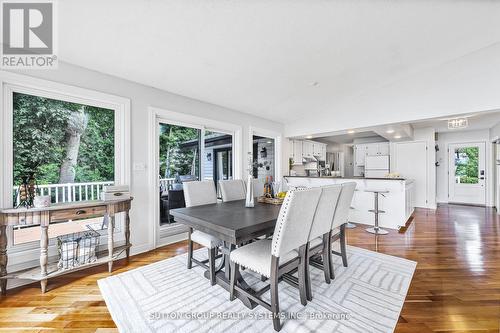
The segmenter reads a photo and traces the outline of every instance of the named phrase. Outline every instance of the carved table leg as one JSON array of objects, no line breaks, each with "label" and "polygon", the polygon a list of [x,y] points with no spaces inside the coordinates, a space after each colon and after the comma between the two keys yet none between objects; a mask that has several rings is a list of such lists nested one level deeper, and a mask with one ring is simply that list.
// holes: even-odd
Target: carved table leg
[{"label": "carved table leg", "polygon": [[129,259],[130,253],[130,222],[129,211],[126,211],[125,214],[125,232],[126,250],[126,258]]},{"label": "carved table leg", "polygon": [[108,225],[108,255],[109,259],[108,264],[108,270],[110,274],[112,272],[113,264],[113,256],[114,240],[114,236],[113,234],[114,230],[115,218],[114,214],[110,214],[109,216]]},{"label": "carved table leg", "polygon": [[[40,261],[41,275],[42,277],[47,275],[48,253],[48,225],[42,225],[40,226],[41,230],[40,251]],[[39,282],[41,282],[41,286],[42,294],[46,292],[47,283],[47,279],[43,279]]]},{"label": "carved table leg", "polygon": [[[4,226],[6,225],[0,226],[0,276],[4,276],[8,274],[6,268],[8,259],[7,254],[7,245],[6,226]],[[1,291],[2,295],[6,295],[7,279],[1,279],[0,282]]]}]

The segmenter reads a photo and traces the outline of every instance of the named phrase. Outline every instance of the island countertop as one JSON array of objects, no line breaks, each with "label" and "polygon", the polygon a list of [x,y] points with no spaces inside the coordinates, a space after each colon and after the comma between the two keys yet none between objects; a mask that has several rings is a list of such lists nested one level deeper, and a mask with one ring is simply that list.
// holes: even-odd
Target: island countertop
[{"label": "island countertop", "polygon": [[374,191],[384,192],[384,195],[379,196],[379,209],[385,212],[380,214],[379,219],[380,226],[385,228],[398,229],[404,226],[413,212],[414,206],[413,194],[415,183],[413,179],[401,178],[377,178],[355,177],[318,177],[296,176],[284,176],[284,189],[301,186],[310,187],[326,186],[336,184],[340,184],[348,182],[356,182],[356,187],[349,214],[349,221],[367,225],[374,225]]},{"label": "island countertop", "polygon": [[357,180],[389,180],[404,181],[408,180],[406,178],[396,177],[347,177],[327,176],[323,176],[319,177],[315,176],[304,176],[297,175],[293,176],[284,176],[284,178],[301,178],[322,179],[345,179],[350,180],[348,179]]}]

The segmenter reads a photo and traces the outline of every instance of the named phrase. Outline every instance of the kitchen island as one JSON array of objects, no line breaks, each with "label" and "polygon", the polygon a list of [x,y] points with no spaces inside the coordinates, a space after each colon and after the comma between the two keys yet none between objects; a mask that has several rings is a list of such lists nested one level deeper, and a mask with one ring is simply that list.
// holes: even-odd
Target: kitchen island
[{"label": "kitchen island", "polygon": [[383,228],[398,229],[405,226],[407,222],[414,210],[413,197],[414,181],[409,179],[399,178],[374,178],[352,177],[353,178],[330,177],[284,176],[286,185],[290,187],[299,186],[313,187],[350,182],[354,182],[357,184],[352,203],[352,208],[349,215],[349,221],[351,222],[369,225],[374,225],[374,214],[368,211],[374,209],[374,191],[388,191],[379,197],[379,209],[386,212],[379,215],[379,226]]}]

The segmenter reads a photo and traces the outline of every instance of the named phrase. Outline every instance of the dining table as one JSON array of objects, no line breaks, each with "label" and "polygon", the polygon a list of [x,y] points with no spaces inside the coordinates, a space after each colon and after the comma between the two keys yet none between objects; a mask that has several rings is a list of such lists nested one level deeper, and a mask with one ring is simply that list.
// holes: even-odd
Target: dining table
[{"label": "dining table", "polygon": [[[229,292],[229,287],[231,270],[230,259],[229,257],[232,250],[256,239],[260,237],[272,234],[274,230],[281,206],[272,204],[255,202],[254,207],[245,207],[245,200],[235,200],[237,201],[221,202],[212,204],[173,209],[170,214],[174,216],[176,222],[187,226],[193,229],[206,233],[215,237],[222,241],[222,245],[220,249],[222,256],[222,263],[217,267],[216,278],[216,283],[225,289]],[[260,295],[264,291],[253,291],[238,271],[237,274],[237,282],[240,287],[250,291],[256,296]],[[244,295],[236,291],[235,296],[241,300],[248,308],[252,309],[258,304],[251,299],[253,298]],[[208,280],[209,274],[207,270],[204,274]]]}]

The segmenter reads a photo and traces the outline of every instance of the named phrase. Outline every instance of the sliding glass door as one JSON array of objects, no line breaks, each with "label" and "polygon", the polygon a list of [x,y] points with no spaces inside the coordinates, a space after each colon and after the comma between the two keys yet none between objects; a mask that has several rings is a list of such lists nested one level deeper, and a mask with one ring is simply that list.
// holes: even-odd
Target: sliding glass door
[{"label": "sliding glass door", "polygon": [[233,179],[233,133],[212,129],[208,129],[202,126],[169,122],[165,119],[159,119],[157,125],[157,135],[158,153],[157,166],[159,182],[158,190],[159,210],[158,232],[157,243],[161,243],[162,238],[185,232],[186,226],[178,224],[170,213],[171,209],[180,208],[185,206],[183,186],[188,181],[207,180],[214,181],[217,186],[219,180]]}]

